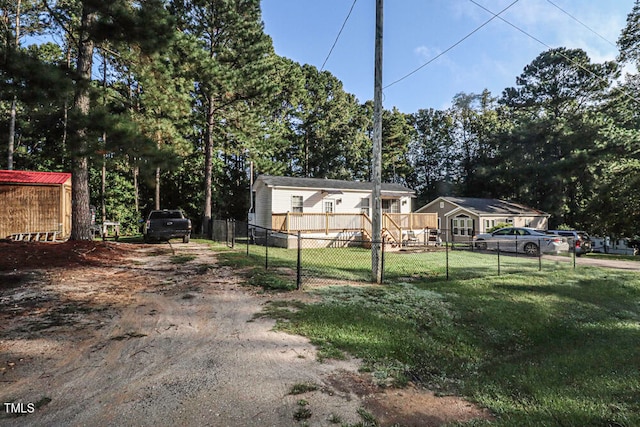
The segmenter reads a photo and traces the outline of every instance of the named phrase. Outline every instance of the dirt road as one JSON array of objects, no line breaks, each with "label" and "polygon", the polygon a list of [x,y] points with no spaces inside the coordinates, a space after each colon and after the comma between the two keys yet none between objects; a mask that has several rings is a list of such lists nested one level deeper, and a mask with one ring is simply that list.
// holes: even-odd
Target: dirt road
[{"label": "dirt road", "polygon": [[[27,268],[30,260],[48,265],[45,258],[58,249],[46,245],[40,254],[12,253],[12,247],[32,252],[29,246],[2,246],[3,255],[14,264],[0,266],[0,405],[0,425],[68,425],[215,426],[278,426],[301,425],[321,426],[360,422],[359,408],[365,407],[386,424],[406,420],[413,425],[431,426],[454,420],[464,420],[488,414],[457,398],[437,398],[421,389],[377,390],[357,371],[358,360],[317,362],[315,348],[304,338],[273,331],[274,321],[255,316],[267,301],[279,298],[309,298],[299,293],[267,295],[242,285],[242,273],[217,264],[216,254],[203,244],[130,245],[113,243],[94,247],[67,248],[69,259],[36,269]],[[295,385],[312,384],[317,389],[300,394],[289,394]]]}]

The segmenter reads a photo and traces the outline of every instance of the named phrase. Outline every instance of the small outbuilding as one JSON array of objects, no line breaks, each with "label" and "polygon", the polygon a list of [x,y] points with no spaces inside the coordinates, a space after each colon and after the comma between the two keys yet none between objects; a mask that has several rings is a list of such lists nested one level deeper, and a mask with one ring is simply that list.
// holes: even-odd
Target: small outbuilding
[{"label": "small outbuilding", "polygon": [[71,232],[72,196],[71,173],[57,172],[44,172],[5,170],[0,170],[0,204],[3,208],[0,217],[0,238],[8,238],[14,240],[55,240],[68,238]]}]

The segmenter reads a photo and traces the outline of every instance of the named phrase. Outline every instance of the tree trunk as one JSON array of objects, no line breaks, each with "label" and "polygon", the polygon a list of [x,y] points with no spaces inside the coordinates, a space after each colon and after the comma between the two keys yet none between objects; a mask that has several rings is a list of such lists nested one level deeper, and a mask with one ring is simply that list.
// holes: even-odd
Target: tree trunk
[{"label": "tree trunk", "polygon": [[[155,210],[160,210],[160,194],[161,168],[157,165],[155,173]],[[156,135],[156,140],[158,152],[161,147],[161,136],[159,130]]]},{"label": "tree trunk", "polygon": [[140,217],[139,195],[139,185],[138,181],[139,171],[139,166],[135,165],[133,167],[133,175],[134,193],[135,205],[136,217]]},{"label": "tree trunk", "polygon": [[[106,186],[106,156],[107,155],[103,154],[102,164],[101,183],[101,212],[102,224],[104,224],[106,220],[106,204],[105,200]],[[106,138],[106,135],[103,136]]]},{"label": "tree trunk", "polygon": [[8,152],[7,167],[8,170],[13,170],[13,159],[14,149],[15,133],[16,115],[17,101],[17,97],[14,95],[11,105],[10,117],[9,132]]},{"label": "tree trunk", "polygon": [[[88,145],[86,128],[81,127],[76,132],[73,144],[72,157],[72,219],[71,240],[92,240],[89,186],[88,177]],[[83,116],[89,115],[90,107],[90,96],[89,89],[91,76],[94,42],[88,36],[88,30],[96,18],[96,13],[84,5],[82,15],[78,49],[77,66],[78,79],[74,107]]]},{"label": "tree trunk", "polygon": [[208,236],[210,231],[209,229],[209,225],[212,215],[212,180],[213,158],[213,142],[214,120],[214,104],[213,97],[210,93],[207,109],[206,125],[205,144],[205,154],[204,197],[204,202],[202,222],[202,231],[203,235]]},{"label": "tree trunk", "polygon": [[161,171],[160,167],[156,167],[155,176],[155,210],[160,210],[160,179]]}]

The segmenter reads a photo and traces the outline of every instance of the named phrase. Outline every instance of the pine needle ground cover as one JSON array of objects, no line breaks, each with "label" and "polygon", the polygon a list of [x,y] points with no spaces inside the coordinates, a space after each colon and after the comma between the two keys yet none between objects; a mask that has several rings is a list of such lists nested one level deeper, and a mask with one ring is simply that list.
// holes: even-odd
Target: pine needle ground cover
[{"label": "pine needle ground cover", "polygon": [[498,417],[489,425],[506,426],[540,425],[589,426],[640,426],[640,278],[635,274],[594,268],[590,269],[545,271],[456,280],[422,279],[379,286],[327,286],[313,291],[321,296],[320,302],[307,304],[296,302],[273,304],[264,313],[279,319],[277,328],[309,337],[320,348],[320,357],[340,357],[346,353],[362,358],[365,367],[382,385],[401,386],[409,381],[445,393],[456,393],[467,397],[490,409]]}]

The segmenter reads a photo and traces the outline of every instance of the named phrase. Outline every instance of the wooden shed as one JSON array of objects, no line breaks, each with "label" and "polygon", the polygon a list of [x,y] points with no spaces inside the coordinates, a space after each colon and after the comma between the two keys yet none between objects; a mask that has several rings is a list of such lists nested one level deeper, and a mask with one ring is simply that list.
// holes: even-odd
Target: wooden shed
[{"label": "wooden shed", "polygon": [[0,206],[2,206],[0,217],[0,238],[9,238],[15,240],[50,240],[65,239],[70,236],[71,228],[72,203],[71,174],[60,172],[43,172],[4,170],[0,170]]}]

